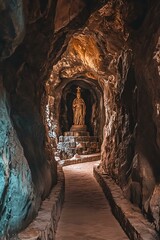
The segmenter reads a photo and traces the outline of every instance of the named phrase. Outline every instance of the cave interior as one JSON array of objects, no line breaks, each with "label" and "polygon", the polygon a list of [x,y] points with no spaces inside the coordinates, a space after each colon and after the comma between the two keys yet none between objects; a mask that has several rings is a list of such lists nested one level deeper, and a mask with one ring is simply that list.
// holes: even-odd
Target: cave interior
[{"label": "cave interior", "polygon": [[81,0],[69,1],[59,0],[35,1],[21,0],[19,1],[0,1],[0,238],[17,233],[26,227],[35,218],[42,202],[48,195],[57,182],[57,163],[56,158],[58,138],[71,128],[73,120],[72,102],[76,95],[76,88],[80,85],[82,96],[86,104],[86,113],[85,120],[90,136],[97,136],[101,145],[100,152],[100,165],[104,173],[109,175],[121,189],[127,199],[140,209],[143,215],[151,222],[158,234],[160,234],[160,136],[160,29],[159,21],[160,5],[159,0],[103,0],[99,1]]}]

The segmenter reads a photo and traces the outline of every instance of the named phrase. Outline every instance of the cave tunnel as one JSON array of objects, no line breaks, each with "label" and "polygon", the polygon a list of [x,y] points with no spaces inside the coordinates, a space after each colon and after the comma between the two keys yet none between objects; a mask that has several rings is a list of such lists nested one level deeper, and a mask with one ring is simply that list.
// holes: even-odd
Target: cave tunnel
[{"label": "cave tunnel", "polygon": [[[71,1],[59,0],[35,1],[21,0],[19,1],[0,1],[0,239],[5,240],[12,239],[54,239],[58,240],[69,239],[77,240],[98,239],[109,239],[154,240],[160,239],[160,174],[160,33],[159,17],[160,13],[160,4],[158,0],[104,0],[100,1],[80,0]],[[84,101],[86,106],[85,122],[86,128],[80,124],[73,124],[73,113],[72,104],[77,95],[77,87],[81,87],[81,97]],[[72,153],[65,158],[58,153],[59,146]],[[99,182],[100,186],[95,182],[94,177]],[[106,197],[102,193],[100,185],[105,193]]]}]

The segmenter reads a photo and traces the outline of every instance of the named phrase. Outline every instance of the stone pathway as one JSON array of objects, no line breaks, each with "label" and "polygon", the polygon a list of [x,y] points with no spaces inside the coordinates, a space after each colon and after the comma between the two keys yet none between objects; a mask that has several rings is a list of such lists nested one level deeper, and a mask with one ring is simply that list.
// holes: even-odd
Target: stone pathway
[{"label": "stone pathway", "polygon": [[64,170],[66,182],[66,188],[65,199],[60,220],[58,224],[58,227],[56,235],[56,240],[128,240],[128,238],[121,228],[119,224],[112,214],[110,208],[109,204],[106,199],[101,189],[96,181],[93,176],[93,165],[99,162],[92,162],[88,163],[84,163],[72,165],[64,167]]}]

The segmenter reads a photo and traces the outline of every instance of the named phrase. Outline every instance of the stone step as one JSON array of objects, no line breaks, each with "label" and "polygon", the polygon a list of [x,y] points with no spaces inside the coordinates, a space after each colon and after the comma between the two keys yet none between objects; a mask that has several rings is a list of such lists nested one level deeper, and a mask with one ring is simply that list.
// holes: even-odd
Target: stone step
[{"label": "stone step", "polygon": [[98,142],[98,137],[96,136],[76,136],[78,137],[74,136],[60,136],[59,138],[59,142],[81,142],[79,141],[88,142]]},{"label": "stone step", "polygon": [[59,142],[57,146],[58,151],[59,150],[62,150],[66,148],[98,148],[100,147],[100,143],[98,142],[77,142],[79,143],[73,142]]},{"label": "stone step", "polygon": [[[80,155],[85,155],[89,154],[98,153],[100,152],[100,144],[97,136],[60,136],[59,138],[59,142],[57,145],[57,153],[58,153],[60,158],[63,159],[69,158],[73,157],[76,153]],[[70,131],[69,133],[71,133]]]},{"label": "stone step", "polygon": [[98,148],[78,148],[80,149],[72,148],[68,148],[60,151],[62,152],[60,153],[62,158],[60,159],[65,159],[69,157],[71,158],[72,157],[76,154],[81,155],[87,155],[95,153],[99,153],[100,151],[100,149]]},{"label": "stone step", "polygon": [[89,136],[89,132],[85,131],[79,131],[75,132],[77,131],[73,131],[71,132],[64,132],[64,136]]}]

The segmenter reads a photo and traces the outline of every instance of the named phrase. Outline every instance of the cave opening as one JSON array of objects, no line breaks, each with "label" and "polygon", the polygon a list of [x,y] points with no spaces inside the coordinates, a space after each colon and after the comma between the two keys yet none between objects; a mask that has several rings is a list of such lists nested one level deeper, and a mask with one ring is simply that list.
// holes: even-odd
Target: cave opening
[{"label": "cave opening", "polygon": [[[50,108],[52,113],[49,118],[52,119],[51,124],[52,132],[55,132],[55,136],[57,136],[58,143],[57,146],[57,152],[60,159],[67,159],[72,158],[75,154],[84,155],[88,155],[93,153],[99,153],[101,146],[103,138],[103,131],[105,120],[104,102],[103,95],[103,91],[97,80],[81,78],[77,78],[73,79],[67,79],[62,82],[59,86],[55,88],[54,101],[53,107]],[[81,97],[85,103],[86,108],[85,121],[84,125],[76,125],[73,121],[74,116],[73,111],[73,103],[74,99],[77,99],[77,92],[78,86],[81,90]],[[58,127],[54,128],[55,124]],[[82,127],[84,129],[78,129]],[[55,112],[57,114],[52,114]]]}]

